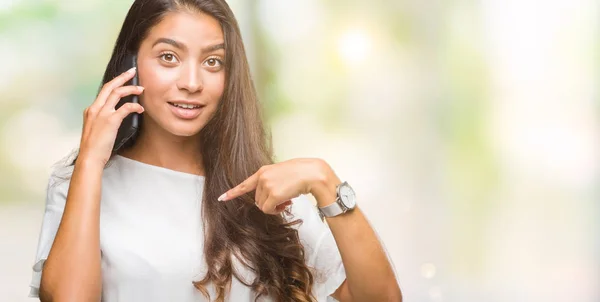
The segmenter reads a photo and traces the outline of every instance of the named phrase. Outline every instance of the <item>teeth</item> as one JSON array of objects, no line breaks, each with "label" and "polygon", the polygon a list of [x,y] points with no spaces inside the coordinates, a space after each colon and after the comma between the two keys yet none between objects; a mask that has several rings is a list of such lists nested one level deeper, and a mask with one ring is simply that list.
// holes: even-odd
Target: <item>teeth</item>
[{"label": "teeth", "polygon": [[198,108],[202,107],[199,105],[183,104],[179,104],[173,103],[171,104],[177,107],[187,109],[192,109]]}]

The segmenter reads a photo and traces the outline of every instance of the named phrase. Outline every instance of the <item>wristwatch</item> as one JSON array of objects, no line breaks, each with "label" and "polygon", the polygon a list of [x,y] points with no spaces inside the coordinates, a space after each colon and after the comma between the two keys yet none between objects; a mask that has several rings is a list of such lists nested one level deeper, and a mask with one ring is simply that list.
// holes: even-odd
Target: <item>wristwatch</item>
[{"label": "wristwatch", "polygon": [[325,217],[334,217],[342,214],[352,210],[356,207],[356,198],[355,193],[351,186],[347,182],[343,182],[336,187],[336,194],[337,194],[335,202],[327,206],[323,207],[319,207],[319,213],[322,219]]}]

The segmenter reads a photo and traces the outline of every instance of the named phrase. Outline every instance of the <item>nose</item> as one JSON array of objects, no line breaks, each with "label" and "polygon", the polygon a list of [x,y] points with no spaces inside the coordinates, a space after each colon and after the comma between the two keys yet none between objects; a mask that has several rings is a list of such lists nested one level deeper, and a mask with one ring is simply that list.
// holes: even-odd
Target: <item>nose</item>
[{"label": "nose", "polygon": [[203,88],[202,76],[199,68],[193,63],[189,64],[185,64],[181,69],[180,75],[178,79],[177,84],[178,89],[182,90],[186,90],[190,93],[200,92]]}]

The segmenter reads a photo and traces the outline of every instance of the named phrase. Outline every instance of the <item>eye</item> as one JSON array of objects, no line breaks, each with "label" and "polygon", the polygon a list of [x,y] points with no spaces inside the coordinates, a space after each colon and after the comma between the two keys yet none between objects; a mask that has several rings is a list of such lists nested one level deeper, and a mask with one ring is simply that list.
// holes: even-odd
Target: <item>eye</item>
[{"label": "eye", "polygon": [[175,55],[175,54],[168,52],[166,53],[162,53],[160,56],[162,60],[168,63],[177,63],[177,59]]},{"label": "eye", "polygon": [[208,66],[211,67],[221,67],[223,64],[222,60],[216,57],[210,57],[205,61]]}]

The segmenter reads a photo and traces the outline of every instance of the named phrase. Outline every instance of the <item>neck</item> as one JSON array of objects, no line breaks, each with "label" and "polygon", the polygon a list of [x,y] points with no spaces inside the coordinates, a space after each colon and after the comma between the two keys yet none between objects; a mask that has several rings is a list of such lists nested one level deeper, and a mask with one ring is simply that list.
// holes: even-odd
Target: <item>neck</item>
[{"label": "neck", "polygon": [[205,175],[204,168],[200,151],[199,136],[184,137],[176,136],[168,132],[157,125],[150,125],[146,122],[141,129],[135,144],[130,148],[121,152],[120,155],[148,164],[186,173],[201,175]]}]

